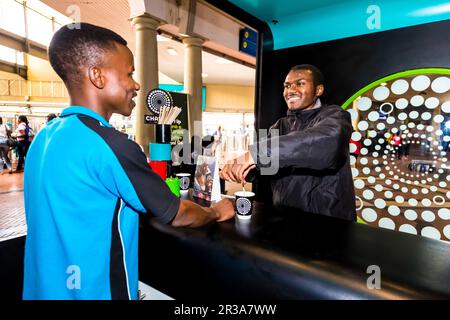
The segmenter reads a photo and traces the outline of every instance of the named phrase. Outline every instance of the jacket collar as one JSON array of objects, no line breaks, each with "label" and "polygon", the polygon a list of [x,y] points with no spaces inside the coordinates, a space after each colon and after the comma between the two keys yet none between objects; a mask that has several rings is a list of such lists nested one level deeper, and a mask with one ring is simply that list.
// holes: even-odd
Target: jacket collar
[{"label": "jacket collar", "polygon": [[90,109],[82,106],[72,106],[65,108],[60,115],[60,117],[65,117],[73,115],[84,115],[93,118],[98,121],[103,125],[107,127],[111,127],[111,126],[101,115]]},{"label": "jacket collar", "polygon": [[301,116],[310,114],[315,113],[316,110],[322,107],[322,105],[321,101],[318,97],[312,109],[306,110],[287,110],[287,116]]}]

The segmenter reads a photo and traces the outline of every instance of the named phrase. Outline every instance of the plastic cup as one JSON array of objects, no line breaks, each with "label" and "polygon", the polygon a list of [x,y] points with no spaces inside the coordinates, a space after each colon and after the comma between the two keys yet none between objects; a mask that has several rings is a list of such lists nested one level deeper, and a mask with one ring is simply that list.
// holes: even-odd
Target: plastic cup
[{"label": "plastic cup", "polygon": [[241,219],[250,219],[252,214],[254,198],[255,198],[255,193],[254,193],[250,191],[239,191],[234,194],[236,199],[235,204],[236,216]]},{"label": "plastic cup", "polygon": [[191,176],[191,174],[189,173],[179,173],[175,176],[178,177],[180,181],[180,190],[183,192],[188,191],[190,186]]},{"label": "plastic cup", "polygon": [[166,183],[169,187],[173,194],[174,194],[178,197],[180,197],[180,182],[178,178],[176,177],[174,178],[167,178],[165,181]]}]

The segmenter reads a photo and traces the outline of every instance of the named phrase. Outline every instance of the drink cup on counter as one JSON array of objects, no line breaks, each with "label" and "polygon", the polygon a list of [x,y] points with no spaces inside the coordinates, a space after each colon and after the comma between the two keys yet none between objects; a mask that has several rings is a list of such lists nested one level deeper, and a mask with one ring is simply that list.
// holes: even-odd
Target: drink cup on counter
[{"label": "drink cup on counter", "polygon": [[235,204],[236,214],[239,219],[250,219],[252,214],[254,198],[255,198],[255,193],[254,193],[250,191],[239,191],[234,194],[236,199]]},{"label": "drink cup on counter", "polygon": [[177,177],[175,178],[166,178],[165,182],[169,187],[173,194],[174,194],[178,197],[180,197],[180,182],[178,178]]},{"label": "drink cup on counter", "polygon": [[190,183],[191,179],[191,174],[189,173],[177,173],[176,176],[180,181],[180,190],[181,192],[185,192],[189,190]]}]

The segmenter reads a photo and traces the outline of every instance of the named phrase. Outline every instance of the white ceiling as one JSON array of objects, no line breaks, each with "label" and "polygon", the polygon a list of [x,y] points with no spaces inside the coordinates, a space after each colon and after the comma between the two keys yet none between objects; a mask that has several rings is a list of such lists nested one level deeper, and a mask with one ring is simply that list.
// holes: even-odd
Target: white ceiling
[{"label": "white ceiling", "polygon": [[[129,20],[129,6],[127,0],[93,0],[89,1],[83,0],[41,0],[45,3],[63,14],[70,15],[67,11],[70,5],[75,5],[79,6],[81,14],[81,21],[94,24],[111,29],[119,34],[126,39],[130,48],[134,53],[135,47],[135,36]],[[218,84],[233,85],[254,86],[255,82],[255,69],[232,61],[228,64],[219,64],[215,62],[218,56],[211,54],[207,52],[203,52],[202,57],[203,61],[202,72],[209,75],[203,78],[203,84]],[[159,71],[177,82],[183,82],[184,62],[184,47],[182,43],[174,40],[170,40],[167,42],[158,42],[158,57]],[[174,48],[179,54],[173,57],[167,53],[167,47]]]}]

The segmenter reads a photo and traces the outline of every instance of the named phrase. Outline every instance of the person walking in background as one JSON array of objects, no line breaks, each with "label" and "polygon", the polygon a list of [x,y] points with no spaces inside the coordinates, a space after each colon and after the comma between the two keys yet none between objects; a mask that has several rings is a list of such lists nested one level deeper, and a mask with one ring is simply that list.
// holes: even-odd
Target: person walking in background
[{"label": "person walking in background", "polygon": [[51,113],[47,115],[47,123],[48,123],[52,120],[58,117],[57,116],[57,115],[53,113]]},{"label": "person walking in background", "polygon": [[16,168],[15,172],[19,172],[23,171],[23,168],[25,161],[26,156],[30,143],[29,139],[30,135],[30,129],[27,117],[24,115],[20,115],[18,118],[18,125],[15,131],[12,135],[16,137],[17,141],[17,148],[19,160]]},{"label": "person walking in background", "polygon": [[10,175],[12,172],[12,168],[10,160],[8,156],[9,149],[8,140],[9,136],[10,138],[11,133],[7,126],[3,124],[3,120],[0,116],[0,159],[2,163],[1,162],[0,169],[0,173],[3,173],[3,166],[6,165],[6,167],[9,171]]}]

